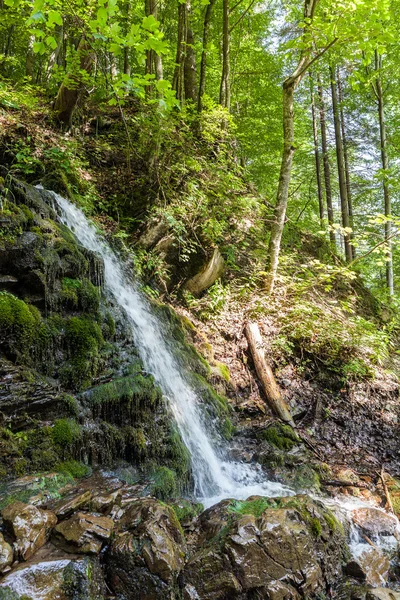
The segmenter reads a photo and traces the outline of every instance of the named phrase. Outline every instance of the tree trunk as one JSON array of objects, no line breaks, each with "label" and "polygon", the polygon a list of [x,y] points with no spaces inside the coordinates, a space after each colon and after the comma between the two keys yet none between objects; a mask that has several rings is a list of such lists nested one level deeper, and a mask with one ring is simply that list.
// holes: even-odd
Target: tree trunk
[{"label": "tree trunk", "polygon": [[[350,240],[354,239],[354,219],[351,190],[350,181],[350,173],[348,153],[348,148],[344,115],[343,103],[344,99],[339,67],[337,70],[337,80],[339,97],[341,129],[343,146],[343,152],[345,175],[347,199],[350,226],[353,231],[350,235]],[[352,258],[354,260],[356,256],[356,248],[351,244]]]},{"label": "tree trunk", "polygon": [[[383,174],[384,213],[388,220],[385,224],[385,229],[384,234],[387,250],[386,277],[386,286],[390,297],[394,295],[394,282],[391,238],[392,234],[391,213],[391,199],[389,187],[388,176],[389,164],[387,150],[386,124],[385,120],[384,99],[381,78],[378,74],[375,84],[375,91],[378,102],[378,108],[380,135],[381,159]],[[375,66],[377,73],[379,73],[382,63],[382,58],[376,50],[375,55]]]},{"label": "tree trunk", "polygon": [[[71,123],[72,117],[83,88],[82,80],[79,74],[75,73],[69,73],[66,77],[59,89],[54,105],[54,109],[58,121],[68,128]],[[84,38],[81,38],[77,49],[80,59],[80,69],[90,73],[94,63],[94,55],[92,51]]]},{"label": "tree trunk", "polygon": [[323,226],[324,214],[324,208],[323,195],[321,175],[320,162],[319,142],[318,135],[318,127],[316,110],[315,99],[313,88],[313,78],[310,72],[310,80],[311,102],[312,114],[313,132],[314,150],[316,169],[317,188],[319,207],[319,214],[320,218],[321,226]]},{"label": "tree trunk", "polygon": [[271,411],[283,421],[294,427],[295,425],[288,406],[283,398],[280,390],[277,384],[271,368],[266,361],[262,338],[257,323],[252,322],[246,324],[245,331],[251,353],[258,377],[261,383],[266,396],[267,401]]},{"label": "tree trunk", "polygon": [[194,46],[194,36],[192,28],[188,25],[190,20],[188,14],[188,24],[186,42],[186,53],[184,71],[185,100],[192,100],[195,105],[198,98],[197,79],[196,56]]},{"label": "tree trunk", "polygon": [[210,0],[209,4],[207,5],[204,19],[203,30],[203,46],[201,59],[200,72],[199,84],[198,103],[198,111],[201,112],[202,108],[202,100],[205,93],[206,85],[207,56],[208,48],[209,28],[210,30],[211,19],[213,10],[216,0]]},{"label": "tree trunk", "polygon": [[[350,224],[348,208],[347,193],[344,166],[343,145],[341,135],[341,130],[336,83],[333,68],[330,66],[331,85],[332,101],[335,135],[339,188],[341,205],[342,225],[345,230],[350,228]],[[349,232],[345,231],[344,234],[345,255],[347,263],[352,261],[352,253]]]},{"label": "tree trunk", "polygon": [[29,37],[29,42],[27,51],[26,62],[26,68],[25,72],[26,76],[31,78],[33,80],[34,71],[35,63],[35,55],[33,51],[33,46],[35,39],[33,35]]},{"label": "tree trunk", "polygon": [[222,75],[220,89],[220,104],[227,109],[230,110],[230,45],[229,18],[229,0],[223,0],[223,38],[222,61]]},{"label": "tree trunk", "polygon": [[176,58],[176,64],[173,79],[172,87],[176,94],[178,100],[182,102],[184,101],[184,74],[186,51],[187,27],[188,26],[187,19],[187,15],[188,11],[186,2],[182,3],[178,1],[178,34]]},{"label": "tree trunk", "polygon": [[325,106],[322,86],[320,80],[318,80],[319,109],[320,115],[321,142],[322,148],[325,191],[328,218],[330,241],[333,249],[336,249],[336,240],[335,233],[333,228],[334,218],[332,199],[331,176],[330,172],[329,155],[327,139],[327,134],[326,119]]},{"label": "tree trunk", "polygon": [[56,26],[55,31],[55,35],[57,42],[57,46],[54,51],[50,55],[46,71],[46,76],[45,74],[46,81],[50,81],[51,73],[55,64],[58,64],[60,55],[62,51],[64,38],[64,29],[62,25],[60,26]]},{"label": "tree trunk", "polygon": [[270,294],[273,290],[279,261],[280,248],[286,215],[293,158],[295,149],[294,138],[294,94],[297,87],[311,63],[312,46],[307,45],[307,31],[311,23],[318,0],[305,0],[304,7],[304,22],[306,23],[303,33],[304,46],[296,70],[283,83],[283,150],[276,204],[269,243],[269,260],[266,289]]}]

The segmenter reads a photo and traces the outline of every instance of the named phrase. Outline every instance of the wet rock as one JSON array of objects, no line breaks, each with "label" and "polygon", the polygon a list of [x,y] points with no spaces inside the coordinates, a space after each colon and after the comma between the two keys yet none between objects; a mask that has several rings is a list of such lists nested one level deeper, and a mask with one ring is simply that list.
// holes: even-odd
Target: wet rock
[{"label": "wet rock", "polygon": [[345,573],[350,576],[360,580],[370,585],[383,585],[387,580],[390,564],[389,560],[379,549],[371,547],[371,548],[362,552],[360,556],[351,560],[345,567]]},{"label": "wet rock", "polygon": [[400,600],[400,592],[392,590],[387,588],[382,587],[378,587],[368,591],[366,597],[367,600]]},{"label": "wet rock", "polygon": [[114,523],[110,518],[103,516],[97,516],[90,514],[78,512],[71,518],[60,523],[55,529],[57,538],[62,542],[64,549],[81,553],[87,553],[98,554],[102,548],[103,544],[109,540],[113,531]]},{"label": "wet rock", "polygon": [[83,492],[78,494],[73,494],[49,506],[49,507],[57,516],[61,520],[69,517],[76,511],[88,506],[92,498],[92,493],[89,489]]},{"label": "wet rock", "polygon": [[17,556],[26,561],[40,548],[45,544],[49,537],[52,529],[57,523],[57,517],[53,512],[40,509],[34,506],[17,501],[6,507],[2,512],[4,523],[8,530],[13,534],[16,539],[14,546]]},{"label": "wet rock", "polygon": [[199,533],[195,551],[185,567],[183,574],[183,587],[186,599],[215,600],[261,597],[281,599],[286,598],[311,597],[336,582],[341,573],[341,566],[345,544],[343,531],[329,512],[321,505],[306,497],[299,496],[292,498],[284,498],[272,501],[259,497],[253,497],[244,502],[226,500],[206,511],[199,518]]},{"label": "wet rock", "polygon": [[395,517],[381,510],[375,508],[371,508],[360,508],[352,512],[352,516],[354,523],[360,527],[366,535],[373,537],[381,535],[386,536],[398,534],[398,524]]},{"label": "wet rock", "polygon": [[91,504],[91,508],[96,512],[99,512],[103,514],[109,514],[112,510],[114,506],[120,505],[121,501],[122,494],[122,490],[117,490],[113,492],[108,494],[103,493],[94,497]]},{"label": "wet rock", "polygon": [[[106,558],[107,569],[109,586],[116,595],[121,595],[128,600],[135,600],[139,598],[166,600],[172,598],[172,591],[177,585],[177,578],[183,567],[186,548],[185,540],[179,523],[173,510],[169,507],[151,498],[145,498],[136,501],[126,511],[119,524],[119,531],[110,548]],[[137,595],[140,589],[141,596]]]},{"label": "wet rock", "polygon": [[13,551],[11,545],[7,543],[4,539],[3,535],[0,532],[0,573],[4,572],[13,562]]},{"label": "wet rock", "polygon": [[221,276],[224,270],[224,260],[217,247],[214,251],[212,256],[208,262],[203,266],[202,270],[189,280],[186,282],[185,287],[189,292],[196,296],[200,295],[205,290],[215,283]]},{"label": "wet rock", "polygon": [[0,588],[8,588],[17,594],[35,600],[102,600],[105,596],[105,588],[100,566],[97,560],[89,557],[84,557],[77,559],[64,558],[59,560],[37,562],[24,565],[7,574],[0,584]]}]

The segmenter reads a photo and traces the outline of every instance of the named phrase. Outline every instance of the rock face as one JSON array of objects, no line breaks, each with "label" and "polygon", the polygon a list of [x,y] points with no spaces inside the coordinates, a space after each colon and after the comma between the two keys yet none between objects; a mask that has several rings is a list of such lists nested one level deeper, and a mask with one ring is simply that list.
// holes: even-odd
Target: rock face
[{"label": "rock face", "polygon": [[321,505],[303,497],[281,499],[279,504],[269,508],[266,499],[255,497],[245,502],[238,503],[225,501],[205,512],[200,518],[200,533],[196,550],[187,563],[183,575],[185,600],[213,600],[255,598],[288,598],[311,597],[336,582],[340,574],[345,545],[344,536],[339,525]]},{"label": "rock face", "polygon": [[398,522],[393,516],[381,510],[367,507],[369,508],[360,508],[354,511],[352,516],[354,523],[362,529],[364,533],[371,537],[378,535],[388,536],[391,535],[398,535]]},{"label": "rock face", "polygon": [[384,585],[387,580],[390,564],[388,557],[383,554],[379,549],[372,547],[365,551],[358,557],[353,559],[346,565],[345,572],[349,576],[354,577],[369,585],[376,586]]},{"label": "rock face", "polygon": [[40,562],[29,564],[17,569],[5,577],[0,585],[0,590],[7,587],[16,594],[35,600],[102,600],[105,596],[104,581],[102,577],[100,565],[96,559],[86,557],[79,559],[71,560],[67,558],[57,560]]},{"label": "rock face", "polygon": [[109,586],[116,595],[120,595],[129,600],[145,599],[150,600],[165,600],[174,598],[173,592],[177,587],[177,578],[183,568],[186,548],[185,540],[179,523],[172,509],[151,498],[146,498],[133,503],[128,509],[119,523],[119,530],[110,548],[106,559]]},{"label": "rock face", "polygon": [[17,540],[14,545],[17,556],[23,560],[27,560],[40,548],[45,544],[49,537],[52,529],[57,524],[57,518],[55,514],[50,511],[40,509],[34,506],[17,501],[9,505],[2,511],[2,515],[5,525]]},{"label": "rock face", "polygon": [[87,553],[98,554],[104,543],[110,539],[114,524],[113,520],[104,516],[98,516],[86,513],[78,512],[69,519],[60,523],[56,528],[57,537],[61,539],[65,549],[81,553]]},{"label": "rock face", "polygon": [[210,287],[220,278],[224,270],[224,260],[218,249],[215,249],[211,258],[204,266],[202,270],[189,280],[185,285],[186,289],[194,295],[197,296]]},{"label": "rock face", "polygon": [[11,545],[6,542],[2,534],[0,534],[0,573],[4,572],[4,570],[8,568],[13,562],[13,551]]}]

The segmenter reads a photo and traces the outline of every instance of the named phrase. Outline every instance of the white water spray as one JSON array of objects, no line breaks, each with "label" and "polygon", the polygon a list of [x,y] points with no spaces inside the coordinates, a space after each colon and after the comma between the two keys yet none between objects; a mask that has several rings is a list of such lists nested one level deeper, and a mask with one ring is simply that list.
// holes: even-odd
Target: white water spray
[{"label": "white water spray", "polygon": [[226,498],[245,499],[252,495],[276,496],[285,496],[295,494],[290,489],[278,483],[266,480],[260,468],[250,465],[228,460],[226,450],[217,447],[208,433],[208,428],[201,409],[201,400],[187,382],[169,347],[165,333],[159,320],[153,313],[149,304],[137,283],[124,273],[121,262],[107,243],[96,231],[94,226],[77,207],[64,198],[53,192],[56,203],[60,210],[61,221],[72,231],[83,246],[101,256],[105,267],[104,286],[124,311],[132,328],[135,342],[146,370],[153,375],[170,407],[184,442],[191,455],[196,496],[203,501],[206,507]]}]

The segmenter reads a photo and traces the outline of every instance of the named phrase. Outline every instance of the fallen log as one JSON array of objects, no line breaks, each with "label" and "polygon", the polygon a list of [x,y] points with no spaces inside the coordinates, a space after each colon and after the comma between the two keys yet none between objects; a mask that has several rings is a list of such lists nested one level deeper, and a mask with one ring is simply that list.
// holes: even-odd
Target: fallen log
[{"label": "fallen log", "polygon": [[382,465],[380,473],[378,473],[379,478],[380,477],[385,495],[386,499],[387,506],[387,510],[394,514],[395,514],[391,498],[390,493],[387,486],[384,475],[385,475],[383,466]]},{"label": "fallen log", "polygon": [[324,480],[320,483],[325,486],[340,487],[353,487],[365,489],[369,489],[369,488],[368,484],[362,482],[358,483],[350,482],[352,481],[330,480]]},{"label": "fallen log", "polygon": [[277,384],[271,368],[267,362],[265,355],[262,338],[257,323],[253,322],[248,322],[245,327],[245,333],[258,377],[261,383],[269,406],[274,414],[283,421],[295,428],[295,425],[288,406],[281,394],[280,388]]}]

